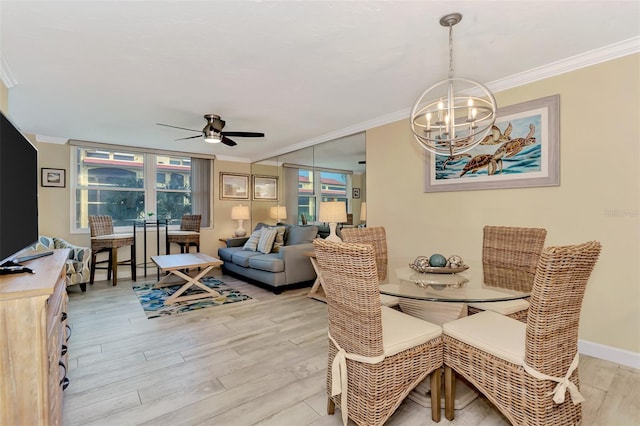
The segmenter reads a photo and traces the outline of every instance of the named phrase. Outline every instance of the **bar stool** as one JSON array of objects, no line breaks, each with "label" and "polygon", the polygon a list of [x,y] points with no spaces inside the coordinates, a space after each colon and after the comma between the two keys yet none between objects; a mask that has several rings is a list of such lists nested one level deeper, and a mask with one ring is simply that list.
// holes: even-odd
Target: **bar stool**
[{"label": "bar stool", "polygon": [[[117,286],[117,268],[118,264],[127,264],[131,265],[132,280],[136,282],[135,239],[133,233],[114,233],[112,220],[111,216],[101,215],[89,215],[89,223],[91,235],[91,243],[92,255],[90,279],[90,284],[94,284],[95,269],[107,269],[107,279],[110,280],[113,271],[113,286]],[[117,255],[118,247],[131,246],[131,259],[118,262]],[[108,252],[109,254],[108,260],[101,261],[97,262],[97,253]],[[96,264],[107,263],[107,267],[96,267]]]},{"label": "bar stool", "polygon": [[201,214],[189,215],[186,214],[182,216],[181,221],[180,229],[178,230],[167,231],[166,246],[166,254],[170,254],[170,247],[171,243],[179,244],[181,253],[189,253],[189,249],[191,245],[195,246],[197,251],[199,253]]}]

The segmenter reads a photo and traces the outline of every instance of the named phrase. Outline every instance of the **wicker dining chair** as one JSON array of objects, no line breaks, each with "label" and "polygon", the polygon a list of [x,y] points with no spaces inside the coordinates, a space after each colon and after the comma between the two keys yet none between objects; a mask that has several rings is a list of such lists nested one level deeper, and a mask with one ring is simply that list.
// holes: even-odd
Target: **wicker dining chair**
[{"label": "wicker dining chair", "polygon": [[166,245],[166,253],[170,255],[170,247],[171,243],[179,244],[181,253],[189,253],[190,246],[195,246],[198,253],[200,250],[200,238],[201,214],[186,214],[182,216],[179,230],[170,230],[167,232]]},{"label": "wicker dining chair", "polygon": [[328,308],[328,320],[329,342],[327,375],[328,413],[333,415],[336,405],[341,409],[343,422],[346,426],[349,417],[358,425],[374,426],[383,424],[394,412],[411,390],[431,373],[431,393],[432,417],[434,421],[440,421],[440,368],[442,364],[442,344],[440,327],[410,316],[380,304],[379,289],[374,248],[367,244],[339,243],[318,239],[313,242],[318,265],[322,271]]},{"label": "wicker dining chair", "polygon": [[[515,425],[573,425],[582,423],[581,401],[585,400],[579,394],[578,356],[578,331],[581,308],[585,287],[601,251],[601,243],[592,241],[578,245],[544,248],[537,267],[526,324],[491,311],[483,312],[444,324],[445,400],[445,417],[450,420],[454,418],[453,396],[455,392],[455,372],[468,380],[482,393]],[[571,394],[565,399],[567,389]]]},{"label": "wicker dining chair", "polygon": [[[484,284],[488,286],[530,292],[532,288],[537,264],[542,251],[547,233],[546,229],[540,228],[511,227],[499,226],[485,226],[483,230],[483,240],[482,259],[484,279]],[[470,315],[486,310],[497,312],[525,322],[529,305],[528,300],[519,300],[495,302],[473,303],[468,304],[468,311]]]},{"label": "wicker dining chair", "polygon": [[[387,278],[388,252],[386,238],[386,232],[384,227],[353,228],[344,228],[341,230],[342,236],[342,241],[350,243],[372,244],[375,250],[375,256],[378,278],[380,282],[385,282]],[[399,298],[392,296],[380,294],[380,298],[383,305],[396,308],[399,304]]]},{"label": "wicker dining chair", "polygon": [[[94,284],[95,272],[96,269],[107,269],[107,280],[111,280],[113,274],[112,286],[117,286],[117,269],[119,264],[127,264],[131,266],[131,272],[132,280],[136,282],[136,273],[135,240],[133,232],[129,233],[114,233],[113,221],[111,216],[103,215],[91,215],[88,217],[91,236],[91,244],[92,256],[91,261],[90,284]],[[131,250],[131,255],[130,260],[118,261],[118,248],[130,246]],[[108,252],[108,260],[97,261],[97,255],[104,252]],[[97,264],[107,263],[107,267],[98,267]]]}]

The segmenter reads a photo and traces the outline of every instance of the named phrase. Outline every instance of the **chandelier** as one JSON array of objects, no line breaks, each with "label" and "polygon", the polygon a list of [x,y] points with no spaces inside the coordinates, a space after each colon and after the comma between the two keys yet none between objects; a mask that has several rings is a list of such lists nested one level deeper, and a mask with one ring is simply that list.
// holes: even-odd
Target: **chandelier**
[{"label": "chandelier", "polygon": [[435,154],[441,155],[452,156],[466,152],[481,142],[490,131],[495,122],[497,105],[494,97],[490,90],[482,84],[468,79],[454,77],[453,66],[453,26],[461,21],[462,15],[457,12],[443,16],[440,20],[441,25],[449,28],[449,73],[447,79],[433,85],[423,92],[414,104],[411,113],[411,128],[415,138],[423,148]]}]

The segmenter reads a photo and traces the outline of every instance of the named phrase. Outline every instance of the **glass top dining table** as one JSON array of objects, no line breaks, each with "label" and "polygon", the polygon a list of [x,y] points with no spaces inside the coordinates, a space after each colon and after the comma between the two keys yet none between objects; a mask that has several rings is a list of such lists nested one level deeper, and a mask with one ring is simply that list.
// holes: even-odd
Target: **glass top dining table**
[{"label": "glass top dining table", "polygon": [[485,286],[483,282],[483,276],[481,268],[476,268],[475,272],[469,269],[460,273],[418,273],[408,266],[395,270],[397,282],[380,285],[380,293],[387,295],[408,299],[438,302],[468,303],[506,301],[526,298],[530,296],[530,292],[525,292],[507,289]]}]

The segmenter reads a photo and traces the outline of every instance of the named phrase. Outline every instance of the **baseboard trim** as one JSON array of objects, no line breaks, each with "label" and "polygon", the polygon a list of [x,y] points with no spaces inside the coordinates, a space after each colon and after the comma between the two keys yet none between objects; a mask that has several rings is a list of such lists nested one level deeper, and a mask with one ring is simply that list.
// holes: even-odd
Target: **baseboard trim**
[{"label": "baseboard trim", "polygon": [[578,341],[578,348],[580,353],[586,355],[605,360],[640,370],[640,353],[630,351],[580,339]]}]

